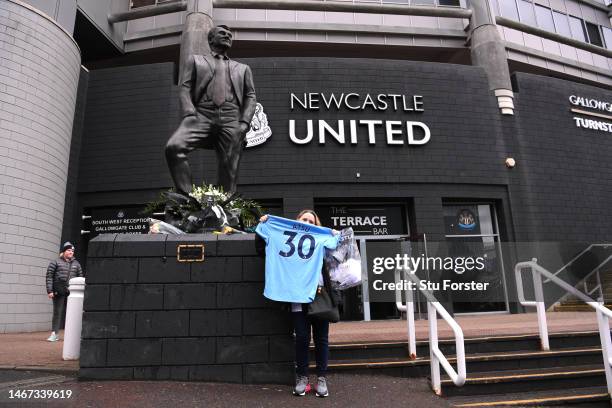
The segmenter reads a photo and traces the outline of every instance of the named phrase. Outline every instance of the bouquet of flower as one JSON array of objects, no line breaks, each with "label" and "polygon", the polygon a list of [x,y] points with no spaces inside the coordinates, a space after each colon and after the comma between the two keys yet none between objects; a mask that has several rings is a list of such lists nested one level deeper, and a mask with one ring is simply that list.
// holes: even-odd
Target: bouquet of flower
[{"label": "bouquet of flower", "polygon": [[145,211],[150,214],[163,210],[165,214],[165,222],[185,232],[192,233],[207,231],[227,231],[238,229],[252,228],[263,213],[262,207],[254,201],[242,198],[235,193],[231,194],[224,192],[222,188],[211,184],[204,184],[200,186],[194,186],[188,197],[170,190],[161,194],[158,200],[148,205]]}]

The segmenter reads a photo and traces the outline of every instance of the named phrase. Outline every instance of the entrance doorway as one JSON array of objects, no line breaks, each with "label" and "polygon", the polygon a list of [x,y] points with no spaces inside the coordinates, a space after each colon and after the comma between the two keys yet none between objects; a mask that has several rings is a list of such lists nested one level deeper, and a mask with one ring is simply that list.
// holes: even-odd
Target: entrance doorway
[{"label": "entrance doorway", "polygon": [[480,270],[471,270],[460,275],[452,274],[454,281],[471,281],[488,283],[488,289],[477,294],[470,292],[468,298],[463,298],[461,292],[452,292],[449,300],[452,304],[455,313],[476,313],[507,312],[509,308],[505,280],[505,273],[503,265],[503,257],[500,242],[498,223],[494,205],[487,203],[444,204],[445,238],[449,254],[454,257],[467,257],[482,256],[484,260],[484,267]]}]

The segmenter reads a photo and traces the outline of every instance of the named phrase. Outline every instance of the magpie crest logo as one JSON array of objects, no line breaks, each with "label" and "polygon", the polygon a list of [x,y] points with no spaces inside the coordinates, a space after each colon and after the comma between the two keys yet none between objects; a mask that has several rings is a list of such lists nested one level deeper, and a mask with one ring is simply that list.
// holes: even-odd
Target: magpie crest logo
[{"label": "magpie crest logo", "polygon": [[257,102],[255,110],[255,113],[252,119],[251,124],[250,130],[246,133],[246,146],[247,148],[256,146],[264,143],[272,135],[272,131],[268,123],[267,115],[265,113],[261,104]]}]

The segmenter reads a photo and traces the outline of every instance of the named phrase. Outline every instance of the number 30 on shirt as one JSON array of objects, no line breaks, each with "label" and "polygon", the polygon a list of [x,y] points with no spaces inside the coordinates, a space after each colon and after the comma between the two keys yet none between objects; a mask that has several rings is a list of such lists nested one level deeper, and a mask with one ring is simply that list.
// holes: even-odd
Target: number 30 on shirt
[{"label": "number 30 on shirt", "polygon": [[[305,260],[309,259],[313,255],[315,248],[315,240],[313,236],[308,234],[303,234],[299,239],[297,243],[297,253],[300,258]],[[289,236],[284,244],[288,246],[287,252],[283,250],[279,251],[279,255],[286,257],[291,257],[296,251],[296,246],[294,242],[295,238],[298,234],[297,232],[289,231],[284,231],[283,235]],[[305,254],[304,250],[304,243],[309,240],[308,250]]]}]

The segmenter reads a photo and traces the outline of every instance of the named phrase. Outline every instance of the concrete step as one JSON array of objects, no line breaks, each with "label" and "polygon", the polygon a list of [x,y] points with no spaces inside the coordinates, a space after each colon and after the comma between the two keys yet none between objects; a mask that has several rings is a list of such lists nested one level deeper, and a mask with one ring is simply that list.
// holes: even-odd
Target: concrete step
[{"label": "concrete step", "polygon": [[[567,302],[569,303],[564,302],[564,303],[555,306],[553,309],[554,312],[580,312],[595,311],[592,307],[588,305],[583,302]],[[612,304],[604,304],[604,306],[608,308],[612,308]]]},{"label": "concrete step", "polygon": [[451,407],[474,408],[513,406],[555,406],[564,405],[598,407],[610,407],[610,398],[606,387],[587,387],[562,390],[526,392],[503,394],[491,396],[463,397],[457,397],[449,398],[448,400]]},{"label": "concrete step", "polygon": [[468,374],[465,384],[461,387],[455,386],[449,378],[444,376],[442,382],[442,395],[447,396],[470,395],[487,395],[538,391],[545,390],[562,390],[572,388],[597,387],[606,385],[603,363],[596,365],[587,365],[564,367],[557,367],[545,369],[511,370],[481,373],[477,372]]},{"label": "concrete step", "polygon": [[[502,370],[533,369],[539,369],[557,367],[566,367],[589,364],[604,364],[600,347],[591,347],[589,348],[572,348],[548,351],[521,351],[494,353],[474,353],[466,356],[466,367],[468,374],[476,372],[490,372]],[[410,377],[429,376],[430,360],[428,356],[414,359],[392,357],[375,359],[330,360],[328,366],[330,371],[341,372],[349,372],[357,374],[382,375]],[[451,364],[456,364],[456,357],[451,355],[446,357]],[[310,365],[314,368],[315,364]]]},{"label": "concrete step", "polygon": [[[330,358],[337,361],[346,360],[385,359],[389,358],[402,359],[409,359],[407,342],[363,342],[361,343],[352,343],[330,344]],[[539,335],[517,335],[515,336],[497,336],[465,338],[465,349],[466,355],[477,353],[497,353],[511,351],[537,351],[541,349]],[[599,332],[554,333],[549,335],[551,349],[556,350],[568,348],[600,347]],[[454,339],[439,340],[439,347],[445,355],[455,354],[455,344]],[[429,357],[429,341],[417,341],[417,357]],[[314,360],[314,348],[311,347],[311,360]]]}]

